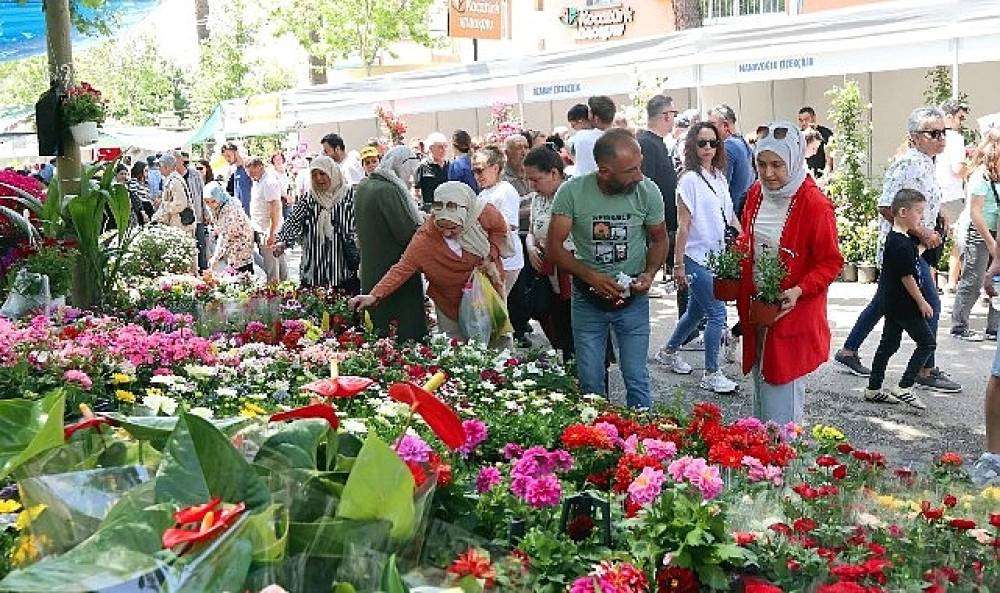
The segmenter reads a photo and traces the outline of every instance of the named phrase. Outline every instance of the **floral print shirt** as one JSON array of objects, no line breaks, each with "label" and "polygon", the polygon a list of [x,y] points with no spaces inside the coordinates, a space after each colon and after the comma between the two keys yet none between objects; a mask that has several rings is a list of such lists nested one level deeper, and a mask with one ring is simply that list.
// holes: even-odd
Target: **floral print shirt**
[{"label": "floral print shirt", "polygon": [[[926,228],[934,230],[942,197],[942,192],[936,177],[935,163],[931,156],[911,147],[893,162],[886,171],[881,196],[878,203],[879,207],[890,207],[895,196],[900,189],[912,189],[918,191],[926,197],[926,205],[923,222]],[[893,225],[879,214],[880,227],[878,253],[878,262],[882,261],[882,252],[885,239]]]},{"label": "floral print shirt", "polygon": [[239,203],[234,200],[230,200],[221,207],[219,216],[216,222],[216,230],[218,234],[218,238],[215,257],[220,260],[224,258],[228,265],[234,268],[240,268],[253,262],[254,237],[250,222]]}]

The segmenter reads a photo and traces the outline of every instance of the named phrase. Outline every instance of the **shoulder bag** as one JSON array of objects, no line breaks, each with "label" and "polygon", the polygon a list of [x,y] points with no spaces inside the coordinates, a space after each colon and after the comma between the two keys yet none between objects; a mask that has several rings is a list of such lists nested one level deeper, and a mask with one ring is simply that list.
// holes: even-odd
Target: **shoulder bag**
[{"label": "shoulder bag", "polygon": [[[723,206],[720,204],[720,209],[724,226],[724,234],[725,242],[727,246],[734,244],[739,234],[739,230],[730,223]],[[694,171],[705,183],[716,197],[719,197],[714,187],[707,179],[700,170]]]},{"label": "shoulder bag", "polygon": [[[360,252],[355,238],[347,234],[341,227],[340,222],[335,215],[337,209],[343,205],[343,201],[330,214],[333,218],[334,229],[336,233],[340,251],[344,259],[346,268],[350,271],[356,273],[359,271],[360,263]],[[351,197],[345,199],[353,199]]]},{"label": "shoulder bag", "polygon": [[179,214],[180,221],[183,226],[189,226],[195,223],[195,217],[192,205],[192,197],[186,181],[182,179],[182,184],[187,201],[187,205]]}]

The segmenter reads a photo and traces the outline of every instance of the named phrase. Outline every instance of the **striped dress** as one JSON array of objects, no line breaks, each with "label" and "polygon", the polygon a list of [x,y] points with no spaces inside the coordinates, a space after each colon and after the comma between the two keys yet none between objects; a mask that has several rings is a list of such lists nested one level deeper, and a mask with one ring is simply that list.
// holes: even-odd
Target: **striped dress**
[{"label": "striped dress", "polygon": [[319,235],[317,221],[321,208],[311,193],[296,202],[290,214],[283,224],[277,236],[278,240],[288,246],[301,242],[303,249],[299,273],[302,286],[311,287],[330,287],[356,291],[357,271],[348,269],[342,251],[340,235],[342,233],[356,242],[356,232],[353,187],[343,199],[334,206],[330,213],[337,236],[332,239]]}]

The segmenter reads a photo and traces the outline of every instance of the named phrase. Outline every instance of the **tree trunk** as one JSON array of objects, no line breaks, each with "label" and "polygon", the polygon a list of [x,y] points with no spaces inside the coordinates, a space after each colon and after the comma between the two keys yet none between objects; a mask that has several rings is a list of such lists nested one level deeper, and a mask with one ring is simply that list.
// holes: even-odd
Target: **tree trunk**
[{"label": "tree trunk", "polygon": [[208,0],[194,0],[194,5],[197,37],[199,44],[206,42],[209,38],[208,21],[210,10]]},{"label": "tree trunk", "polygon": [[701,4],[701,0],[672,0],[672,4],[676,30],[682,30],[701,27],[703,24],[703,17]]},{"label": "tree trunk", "polygon": [[[71,18],[69,0],[44,0],[47,37],[47,49],[50,80],[57,80],[64,86],[63,91],[72,84],[74,79],[71,34]],[[80,149],[67,126],[63,133],[63,154],[57,160],[57,175],[64,193],[78,193],[81,171]]]},{"label": "tree trunk", "polygon": [[327,61],[325,57],[309,54],[309,81],[311,85],[327,84],[327,74],[326,70],[327,66]]}]

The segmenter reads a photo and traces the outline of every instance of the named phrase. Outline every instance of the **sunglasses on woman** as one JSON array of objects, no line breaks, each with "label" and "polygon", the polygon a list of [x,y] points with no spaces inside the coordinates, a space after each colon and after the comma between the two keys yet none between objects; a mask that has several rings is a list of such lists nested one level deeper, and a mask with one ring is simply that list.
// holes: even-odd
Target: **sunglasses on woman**
[{"label": "sunglasses on woman", "polygon": [[947,132],[943,129],[931,129],[929,130],[918,130],[917,133],[926,135],[930,138],[934,140],[940,140],[944,138]]},{"label": "sunglasses on woman", "polygon": [[786,138],[789,132],[789,128],[784,126],[771,129],[769,126],[761,126],[757,128],[757,138],[758,140],[766,138],[771,134],[777,140],[782,140]]},{"label": "sunglasses on woman", "polygon": [[700,148],[705,148],[706,146],[710,147],[714,149],[718,147],[720,143],[719,140],[708,140],[702,139],[697,141],[697,146]]}]

